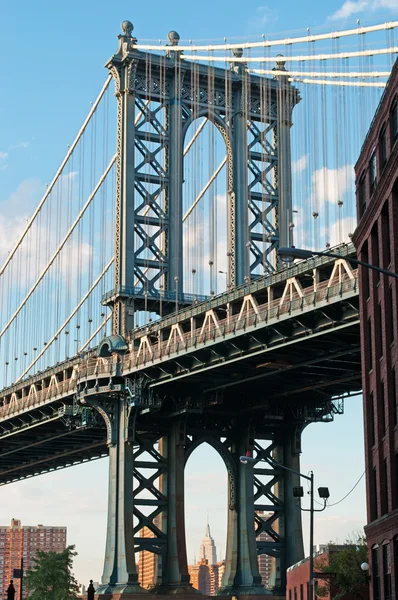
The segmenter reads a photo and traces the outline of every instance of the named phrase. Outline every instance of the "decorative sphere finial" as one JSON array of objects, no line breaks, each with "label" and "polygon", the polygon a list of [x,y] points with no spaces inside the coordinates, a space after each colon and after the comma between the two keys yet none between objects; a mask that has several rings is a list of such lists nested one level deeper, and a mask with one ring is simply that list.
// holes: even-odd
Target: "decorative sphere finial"
[{"label": "decorative sphere finial", "polygon": [[233,48],[232,51],[233,56],[237,58],[241,58],[243,55],[243,48]]},{"label": "decorative sphere finial", "polygon": [[124,20],[121,26],[123,34],[128,37],[132,37],[132,32],[134,28],[133,24],[128,20]]},{"label": "decorative sphere finial", "polygon": [[180,40],[180,36],[176,31],[172,30],[168,33],[168,39],[171,46],[177,46]]}]

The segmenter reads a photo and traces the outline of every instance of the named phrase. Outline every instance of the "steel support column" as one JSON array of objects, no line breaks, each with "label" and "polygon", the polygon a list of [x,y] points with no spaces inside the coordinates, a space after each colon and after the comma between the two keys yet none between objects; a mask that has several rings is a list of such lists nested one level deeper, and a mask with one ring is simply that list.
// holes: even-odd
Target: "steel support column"
[{"label": "steel support column", "polygon": [[181,65],[178,55],[174,67],[174,74],[170,81],[170,95],[168,111],[168,125],[169,141],[167,149],[169,180],[167,196],[167,209],[169,224],[166,251],[169,261],[166,285],[167,289],[171,294],[176,293],[183,294],[183,258],[182,225],[183,220],[182,209],[183,152],[182,116],[181,95]]},{"label": "steel support column", "polygon": [[162,584],[156,589],[154,593],[175,594],[192,594],[196,592],[191,586],[188,571],[185,530],[184,493],[185,444],[186,438],[184,421],[178,419],[171,422],[167,436],[162,441],[164,451],[167,456],[168,469],[162,485],[162,491],[167,497],[167,518],[162,522],[167,521],[167,543],[164,561],[162,567]]},{"label": "steel support column", "polygon": [[104,569],[101,586],[97,591],[97,600],[107,600],[111,598],[128,597],[132,594],[144,593],[143,589],[139,586],[134,554],[133,531],[133,450],[129,440],[129,411],[126,401],[121,398],[106,408],[98,403],[96,407],[105,419],[108,431],[109,455],[108,520]]},{"label": "steel support column", "polygon": [[[293,89],[286,76],[278,76],[279,86],[277,97],[277,113],[276,144],[278,152],[278,165],[277,169],[278,185],[278,225],[279,237],[278,246],[283,247],[290,247],[293,243],[292,210],[292,187],[291,164],[291,152],[290,129],[292,125],[292,111],[295,103]],[[284,66],[277,62],[277,67],[284,69]]]},{"label": "steel support column", "polygon": [[233,188],[234,214],[233,223],[228,224],[233,231],[229,238],[233,240],[234,247],[229,250],[234,253],[235,261],[235,280],[230,283],[238,286],[245,282],[245,278],[250,276],[248,236],[248,176],[247,135],[247,120],[248,122],[246,75],[242,69],[241,74],[242,79],[233,86],[233,110],[232,133],[233,171]]},{"label": "steel support column", "polygon": [[[276,468],[275,469],[279,476],[275,491],[279,501],[283,507],[283,513],[275,526],[284,543],[282,552],[276,565],[275,586],[282,590],[286,590],[286,569],[304,558],[304,552],[302,528],[301,506],[300,499],[294,497],[292,491],[294,486],[300,486],[300,477],[288,471]],[[281,464],[285,467],[300,472],[301,433],[303,428],[299,425],[286,425],[283,432],[283,436],[273,453],[273,458],[277,464]]]},{"label": "steel support column", "polygon": [[107,65],[115,80],[116,95],[118,103],[117,128],[117,152],[116,175],[117,179],[116,198],[116,221],[114,277],[115,295],[112,317],[112,330],[114,334],[124,335],[134,327],[134,312],[131,307],[131,300],[124,296],[124,291],[134,285],[134,272],[135,266],[134,243],[135,196],[134,192],[135,182],[135,102],[133,81],[137,63],[126,50],[132,39],[129,35],[119,36],[120,44],[120,51]]},{"label": "steel support column", "polygon": [[253,469],[241,463],[239,457],[246,453],[248,436],[246,431],[242,429],[234,447],[232,451],[236,462],[236,482],[230,476],[229,485],[234,487],[230,493],[230,498],[234,498],[235,502],[230,504],[228,514],[227,546],[226,551],[226,567],[222,589],[219,590],[218,595],[246,596],[251,595],[263,595],[267,593],[262,584],[258,566],[255,530],[254,525],[255,520],[253,482]]}]

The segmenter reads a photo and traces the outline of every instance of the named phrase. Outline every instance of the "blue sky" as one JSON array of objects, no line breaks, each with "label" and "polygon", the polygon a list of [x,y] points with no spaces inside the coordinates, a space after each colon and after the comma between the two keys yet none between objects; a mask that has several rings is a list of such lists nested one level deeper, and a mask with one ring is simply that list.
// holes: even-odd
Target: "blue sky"
[{"label": "blue sky", "polygon": [[[11,203],[16,214],[29,216],[40,197],[46,182],[50,181],[103,83],[106,75],[103,65],[116,49],[121,20],[130,19],[135,25],[134,34],[141,40],[165,40],[169,30],[176,29],[183,39],[208,40],[259,38],[263,32],[269,36],[302,34],[308,27],[315,32],[354,26],[358,17],[363,25],[397,18],[396,0],[357,0],[320,2],[313,0],[281,0],[276,8],[271,3],[203,0],[197,5],[180,2],[120,3],[113,5],[102,0],[59,3],[41,0],[34,3],[24,1],[0,4],[0,54],[2,58],[2,83],[0,91],[0,212]],[[68,542],[75,544],[79,555],[74,566],[79,581],[99,580],[101,576],[106,523],[107,460],[60,472],[0,489],[0,524],[7,524],[12,517],[19,518],[26,524],[58,524],[68,526]],[[351,398],[346,401],[346,413],[330,425],[311,425],[303,435],[302,470],[314,469],[317,484],[330,486],[331,502],[342,498],[364,471],[361,398]],[[190,459],[187,470],[187,509],[189,561],[197,553],[209,510],[212,531],[219,549],[225,550],[226,477],[221,461],[207,448],[200,448]],[[352,531],[360,529],[365,522],[364,480],[344,502],[317,517],[315,541],[319,543],[337,539],[343,541]]]}]

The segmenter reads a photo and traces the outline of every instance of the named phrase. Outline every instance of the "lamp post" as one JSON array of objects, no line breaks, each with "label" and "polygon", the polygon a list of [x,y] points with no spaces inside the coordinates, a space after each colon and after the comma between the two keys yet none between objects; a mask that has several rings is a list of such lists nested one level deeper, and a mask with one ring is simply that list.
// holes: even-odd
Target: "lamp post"
[{"label": "lamp post", "polygon": [[391,277],[398,279],[398,273],[384,269],[350,256],[342,256],[333,252],[325,251],[315,251],[291,247],[280,247],[277,252],[278,254],[284,262],[290,262],[293,258],[306,259],[316,256],[325,256],[335,258],[343,258],[356,265],[360,265]]},{"label": "lamp post", "polygon": [[[324,505],[322,509],[314,509],[314,474],[311,470],[310,476],[284,466],[271,459],[265,460],[247,456],[241,456],[239,461],[243,464],[252,463],[256,463],[260,461],[267,462],[273,466],[295,474],[304,479],[308,480],[310,483],[310,509],[301,509],[301,510],[310,513],[310,522],[309,543],[310,547],[309,562],[309,600],[314,600],[314,565],[313,554],[314,532],[314,512],[322,512],[326,507],[326,502],[330,495],[327,487],[322,487],[318,488],[319,497],[324,500]],[[302,486],[295,486],[293,489],[293,496],[300,498],[304,496],[304,491]]]}]

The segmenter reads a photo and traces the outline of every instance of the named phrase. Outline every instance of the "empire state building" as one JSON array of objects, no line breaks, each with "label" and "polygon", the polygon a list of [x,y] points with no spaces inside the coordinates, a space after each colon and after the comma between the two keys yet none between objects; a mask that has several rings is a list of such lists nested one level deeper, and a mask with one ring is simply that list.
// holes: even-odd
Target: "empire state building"
[{"label": "empire state building", "polygon": [[206,559],[209,565],[216,565],[217,561],[216,547],[214,540],[211,536],[209,523],[207,523],[206,529],[205,536],[202,541],[200,548],[200,559]]}]

